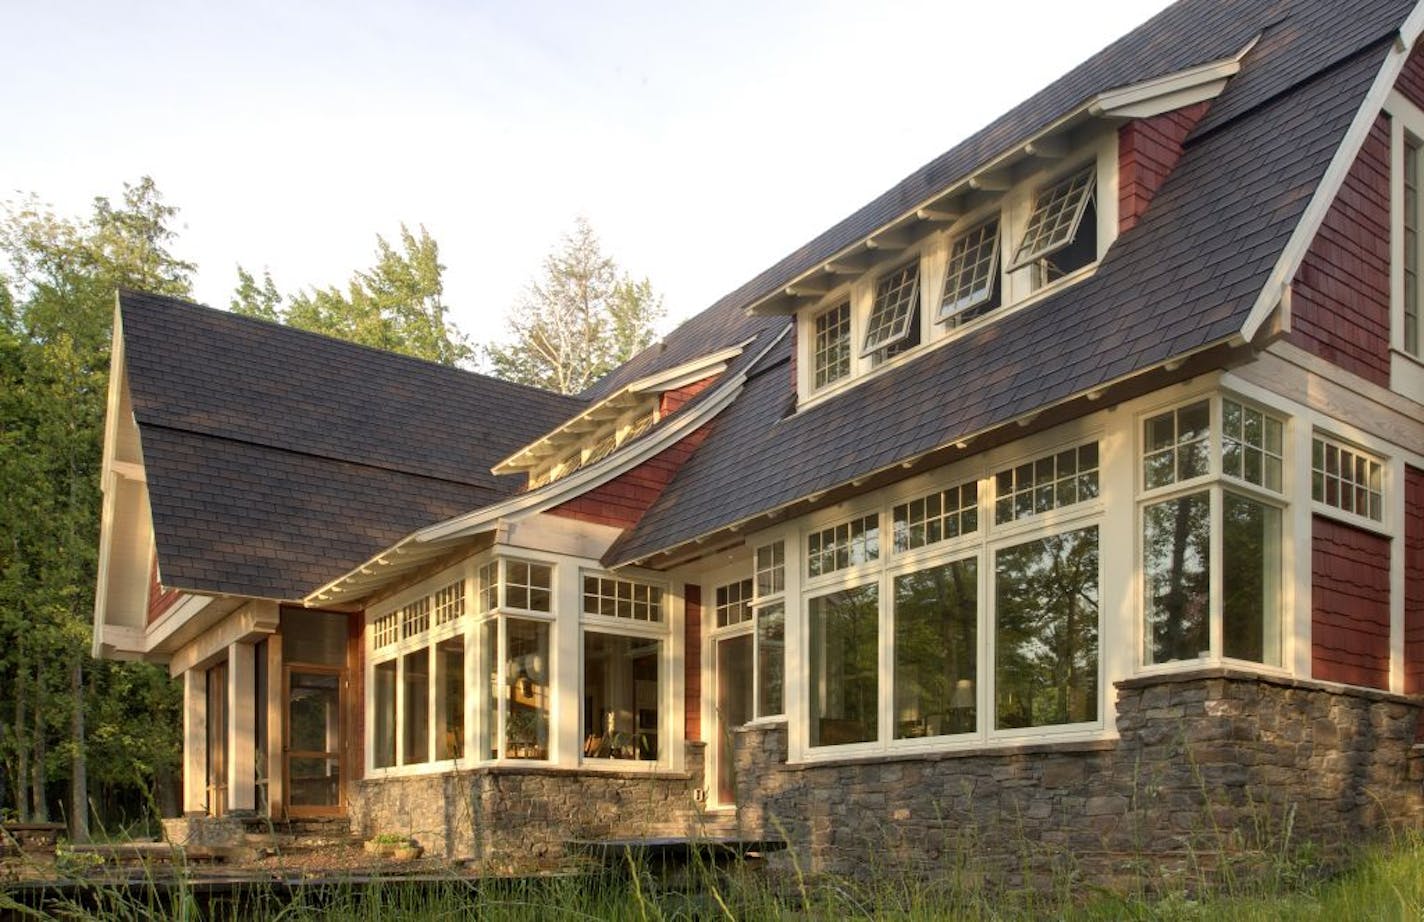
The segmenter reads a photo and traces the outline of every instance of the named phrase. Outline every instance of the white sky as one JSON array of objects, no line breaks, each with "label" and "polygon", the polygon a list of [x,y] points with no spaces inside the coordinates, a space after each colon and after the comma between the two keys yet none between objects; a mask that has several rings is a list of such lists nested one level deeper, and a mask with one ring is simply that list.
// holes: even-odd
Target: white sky
[{"label": "white sky", "polygon": [[341,282],[374,260],[375,234],[394,237],[401,222],[425,225],[441,246],[452,317],[478,342],[500,335],[505,312],[578,213],[588,216],[611,256],[665,294],[671,321],[694,314],[1167,4],[1161,0],[964,2],[960,0],[625,2],[179,2],[5,0],[5,118],[0,127],[0,198],[32,191],[64,213],[85,213],[94,194],[120,195],[123,182],[152,174],[169,203],[181,207],[178,255],[198,262],[197,299],[225,308],[235,283],[235,264],[270,269],[280,290]]}]

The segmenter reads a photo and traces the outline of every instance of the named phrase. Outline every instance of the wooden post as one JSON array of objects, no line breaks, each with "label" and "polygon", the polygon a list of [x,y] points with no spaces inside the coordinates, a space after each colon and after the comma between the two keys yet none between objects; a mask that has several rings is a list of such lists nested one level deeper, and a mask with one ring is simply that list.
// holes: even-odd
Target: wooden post
[{"label": "wooden post", "polygon": [[206,699],[206,671],[199,669],[189,669],[183,673],[184,708],[183,791],[183,807],[186,814],[203,814],[207,812],[206,793],[207,742]]},{"label": "wooden post", "polygon": [[254,645],[246,642],[235,642],[228,647],[228,706],[227,710],[228,770],[228,806],[230,811],[255,811],[255,782],[256,774],[255,751],[255,722],[252,701],[255,685],[254,667],[255,663]]},{"label": "wooden post", "polygon": [[278,632],[267,637],[267,702],[258,704],[267,708],[267,738],[263,745],[267,756],[268,800],[269,814],[273,819],[286,817],[285,798],[285,715],[283,695],[285,685],[283,668],[282,635]]}]

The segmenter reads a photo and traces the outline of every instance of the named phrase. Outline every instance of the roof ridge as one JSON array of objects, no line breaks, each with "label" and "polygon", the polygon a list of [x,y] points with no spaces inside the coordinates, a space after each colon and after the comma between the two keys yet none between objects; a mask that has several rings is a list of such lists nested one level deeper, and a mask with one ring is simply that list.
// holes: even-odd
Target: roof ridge
[{"label": "roof ridge", "polygon": [[[142,436],[142,428],[147,427],[215,439],[230,443],[283,452],[297,456],[351,465],[357,467],[384,471],[444,483],[493,491],[487,483],[470,480],[460,480],[388,464],[376,463],[333,454],[302,449],[271,442],[238,437],[207,429],[178,426],[160,422],[145,421],[140,413],[135,412],[135,417],[140,427],[140,440]],[[496,477],[493,482],[500,483]]]},{"label": "roof ridge", "polygon": [[386,357],[410,363],[442,373],[453,372],[498,386],[527,392],[575,404],[585,404],[586,400],[576,395],[570,395],[500,378],[486,373],[361,343],[259,317],[242,314],[183,298],[156,294],[120,285],[118,293],[142,301],[158,302],[204,312],[211,316],[227,319],[240,324],[247,323],[298,337],[314,338],[324,343],[370,352]]}]

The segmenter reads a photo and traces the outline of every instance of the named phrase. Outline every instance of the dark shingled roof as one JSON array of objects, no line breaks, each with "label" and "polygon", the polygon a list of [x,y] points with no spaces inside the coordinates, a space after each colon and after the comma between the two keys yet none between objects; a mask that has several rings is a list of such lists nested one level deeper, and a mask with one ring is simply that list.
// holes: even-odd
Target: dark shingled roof
[{"label": "dark shingled roof", "polygon": [[297,598],[367,559],[410,531],[505,498],[523,485],[523,477],[496,477],[488,470],[498,460],[583,408],[583,401],[167,298],[121,291],[125,367],[142,444],[162,579],[166,586],[264,597]]},{"label": "dark shingled roof", "polygon": [[[780,365],[762,368],[737,403],[719,417],[709,438],[640,522],[606,555],[609,565],[629,563],[787,503],[836,486],[1174,357],[1238,334],[1374,78],[1409,4],[1396,2],[1354,3],[1345,23],[1333,3],[1223,4],[1188,0],[1151,21],[1150,28],[1193,11],[1217,16],[1228,5],[1251,21],[1268,12],[1278,20],[1210,111],[1219,115],[1196,129],[1178,165],[1139,223],[1116,240],[1091,278],[804,411],[787,414],[794,396],[785,344],[777,349]],[[787,262],[763,278],[795,272]],[[754,281],[740,297],[751,298],[762,286]],[[1137,47],[1132,35],[1111,47]]]}]

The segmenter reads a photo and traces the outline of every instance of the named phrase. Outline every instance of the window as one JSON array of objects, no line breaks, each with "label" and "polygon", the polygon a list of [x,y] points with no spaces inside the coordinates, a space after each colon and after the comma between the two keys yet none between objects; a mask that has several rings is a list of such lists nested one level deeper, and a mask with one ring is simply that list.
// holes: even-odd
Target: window
[{"label": "window", "polygon": [[480,567],[478,573],[478,579],[477,612],[481,614],[491,611],[498,607],[499,601],[499,561],[494,561]]},{"label": "window", "polygon": [[[917,344],[917,336],[912,337],[912,333],[918,333],[919,261],[917,256],[913,261],[884,275],[877,281],[871,313],[867,321],[863,355],[870,356],[878,353],[884,358],[889,348],[903,343],[907,345]],[[910,338],[916,339],[914,343],[904,343]]]},{"label": "window", "polygon": [[[1144,489],[1153,490],[1192,480],[1186,491],[1142,506],[1142,544],[1143,664],[1150,665],[1223,657],[1271,665],[1281,663],[1281,508],[1249,494],[1252,488],[1279,494],[1282,487],[1284,424],[1280,419],[1223,396],[1218,432],[1210,425],[1211,398],[1150,417],[1145,421],[1143,451]],[[1220,481],[1203,483],[1215,438],[1222,464]],[[1218,596],[1213,594],[1213,568],[1220,567]],[[1249,486],[1231,487],[1232,480]]]},{"label": "window", "polygon": [[920,548],[976,532],[978,525],[978,482],[972,481],[894,507],[892,511],[894,542],[894,550],[898,552]]},{"label": "window", "polygon": [[878,513],[833,526],[813,533],[809,536],[807,549],[808,575],[812,577],[863,564],[879,558]]},{"label": "window", "polygon": [[813,388],[818,389],[847,377],[850,372],[850,303],[847,301],[817,317],[815,323],[813,362],[814,377]]},{"label": "window", "polygon": [[583,579],[583,613],[588,614],[622,618],[638,621],[659,622],[663,621],[661,588],[631,581],[591,575],[585,575]]},{"label": "window", "polygon": [[400,619],[401,623],[401,638],[404,640],[421,634],[428,630],[430,621],[430,597],[424,597],[404,607],[401,611]]},{"label": "window", "polygon": [[373,765],[379,769],[396,765],[396,740],[397,662],[393,659],[374,664],[373,673],[373,721],[374,725],[373,740]]},{"label": "window", "polygon": [[1000,307],[1001,295],[997,286],[999,268],[1000,221],[995,217],[956,237],[952,247],[938,316],[938,320],[953,328]]},{"label": "window", "polygon": [[896,739],[930,737],[971,732],[976,729],[977,627],[978,620],[977,559],[971,557],[894,578],[894,658],[893,693]]},{"label": "window", "polygon": [[715,591],[716,604],[715,609],[717,627],[726,627],[748,621],[752,616],[751,604],[753,583],[752,579],[745,579],[740,581],[717,587]]},{"label": "window", "polygon": [[813,597],[808,606],[810,677],[810,746],[815,747],[876,741],[878,734],[878,665],[879,645],[877,588],[874,584]]},{"label": "window", "polygon": [[996,476],[995,524],[1004,524],[1055,509],[1096,498],[1099,492],[1098,445],[1094,442],[1069,449],[1000,471]]},{"label": "window", "polygon": [[374,620],[371,627],[374,647],[378,649],[394,644],[398,640],[399,617],[398,613],[392,612]]},{"label": "window", "polygon": [[[1040,272],[1035,286],[1045,284],[1096,260],[1096,215],[1092,207],[1095,191],[1096,165],[1092,164],[1039,191],[1010,270],[1036,263]],[[1094,212],[1091,220],[1083,221],[1088,212]],[[1087,243],[1091,243],[1091,254],[1087,253]],[[1048,259],[1058,253],[1056,260]]]},{"label": "window", "polygon": [[757,547],[755,561],[755,590],[758,598],[781,593],[785,587],[784,564],[785,559],[784,542],[779,541]]},{"label": "window", "polygon": [[504,560],[503,564],[504,570],[504,608],[546,613],[552,612],[552,565],[515,560]]},{"label": "window", "polygon": [[583,755],[587,758],[644,761],[656,761],[660,753],[659,725],[660,721],[662,640],[652,638],[610,634],[599,631],[584,630]]},{"label": "window", "polygon": [[1420,211],[1419,182],[1419,163],[1421,155],[1421,141],[1406,133],[1404,140],[1403,163],[1403,272],[1402,347],[1405,352],[1417,358],[1421,356],[1419,329]]},{"label": "window", "polygon": [[437,591],[434,597],[434,622],[436,626],[445,624],[465,614],[465,587],[464,580],[459,580]]},{"label": "window", "polygon": [[1046,537],[999,550],[995,555],[995,725],[999,730],[1092,722],[1098,719],[1099,542],[1097,526]]},{"label": "window", "polygon": [[430,757],[429,746],[429,649],[420,649],[406,655],[402,662],[404,706],[403,710],[402,755],[402,764],[415,764],[428,761]]},{"label": "window", "polygon": [[1317,435],[1312,442],[1312,499],[1327,506],[1379,522],[1383,520],[1383,467],[1380,461],[1358,450]]},{"label": "window", "polygon": [[784,565],[785,557],[784,542],[777,541],[757,547],[755,554],[754,610],[755,674],[754,713],[758,718],[784,714],[785,626],[785,604],[783,598],[785,583]]},{"label": "window", "polygon": [[443,760],[464,758],[464,679],[465,645],[463,636],[455,636],[441,642],[435,648],[436,686],[436,758]]},{"label": "window", "polygon": [[491,758],[543,760],[549,757],[549,721],[551,701],[550,621],[501,616],[484,624],[485,656],[481,672],[488,677],[490,690],[488,708],[491,744],[487,748]]},{"label": "window", "polygon": [[1277,492],[1282,491],[1283,447],[1283,422],[1260,411],[1228,399],[1223,399],[1222,466],[1225,475]]},{"label": "window", "polygon": [[1144,424],[1143,484],[1146,489],[1153,489],[1206,475],[1209,471],[1210,401],[1205,400],[1148,418]]}]

